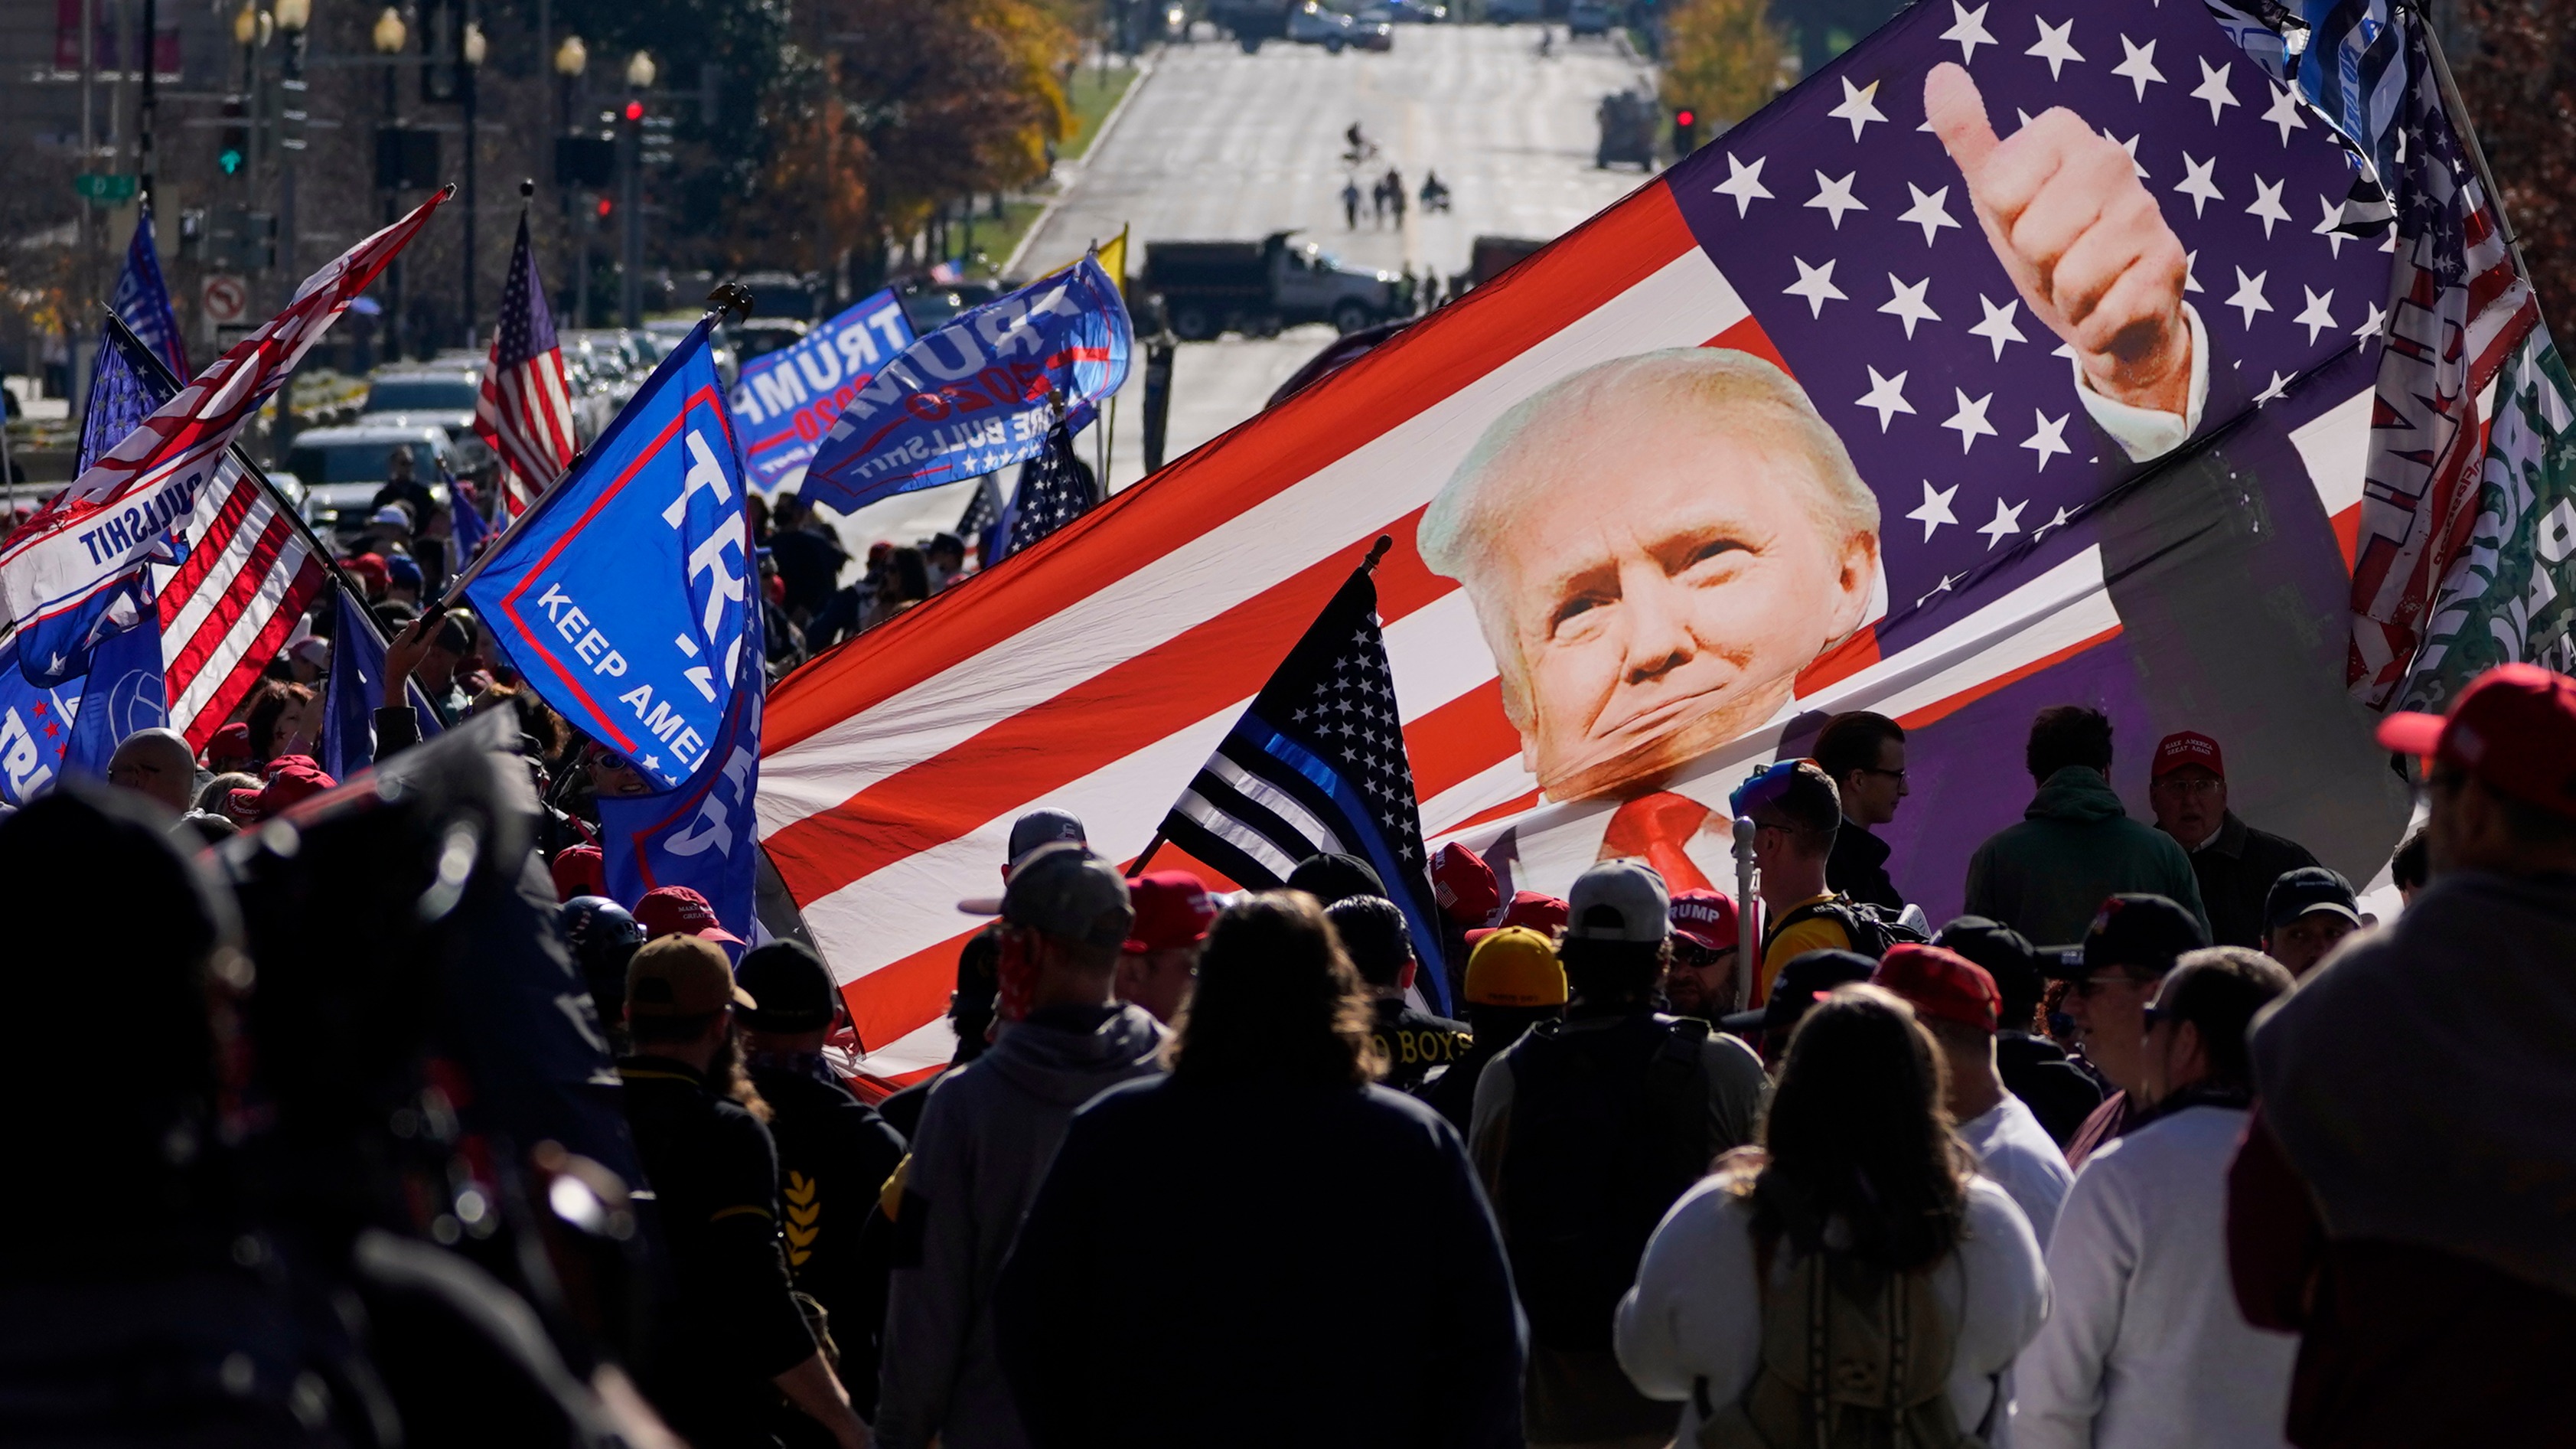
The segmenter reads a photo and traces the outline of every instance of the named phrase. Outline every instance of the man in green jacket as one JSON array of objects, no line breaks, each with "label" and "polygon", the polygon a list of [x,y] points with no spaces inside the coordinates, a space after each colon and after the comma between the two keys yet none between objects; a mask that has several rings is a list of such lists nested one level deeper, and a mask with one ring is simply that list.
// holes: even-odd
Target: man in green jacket
[{"label": "man in green jacket", "polygon": [[2026,765],[2039,788],[2022,821],[1989,837],[1973,855],[1967,872],[1964,913],[2000,920],[2042,946],[2079,943],[2106,897],[2121,893],[2162,894],[2186,907],[2207,928],[2207,916],[2189,857],[2173,838],[2129,816],[2108,780],[2112,757],[2112,725],[2105,713],[2081,706],[2056,706],[2038,712],[2026,746]]}]

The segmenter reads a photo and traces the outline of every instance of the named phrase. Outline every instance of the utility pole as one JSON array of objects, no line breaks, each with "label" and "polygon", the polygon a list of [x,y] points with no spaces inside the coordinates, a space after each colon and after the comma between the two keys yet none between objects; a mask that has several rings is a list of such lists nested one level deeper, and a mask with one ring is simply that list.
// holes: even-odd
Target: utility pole
[{"label": "utility pole", "polygon": [[138,194],[148,199],[155,188],[157,161],[155,145],[157,48],[157,0],[141,0],[141,73],[139,83],[137,118],[137,148]]},{"label": "utility pole", "polygon": [[640,192],[641,154],[646,107],[643,98],[651,89],[658,70],[649,53],[638,51],[631,59],[624,74],[630,93],[622,111],[620,201],[623,230],[623,259],[621,285],[621,318],[623,327],[632,330],[642,327],[641,271],[643,262]]}]

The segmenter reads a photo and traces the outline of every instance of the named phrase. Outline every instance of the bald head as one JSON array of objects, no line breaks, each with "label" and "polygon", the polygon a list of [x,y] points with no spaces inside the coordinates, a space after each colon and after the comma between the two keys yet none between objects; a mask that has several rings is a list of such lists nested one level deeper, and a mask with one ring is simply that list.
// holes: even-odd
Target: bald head
[{"label": "bald head", "polygon": [[196,782],[196,755],[184,735],[166,728],[151,728],[135,732],[120,743],[112,755],[108,771],[111,783],[154,799],[178,814],[190,810]]}]

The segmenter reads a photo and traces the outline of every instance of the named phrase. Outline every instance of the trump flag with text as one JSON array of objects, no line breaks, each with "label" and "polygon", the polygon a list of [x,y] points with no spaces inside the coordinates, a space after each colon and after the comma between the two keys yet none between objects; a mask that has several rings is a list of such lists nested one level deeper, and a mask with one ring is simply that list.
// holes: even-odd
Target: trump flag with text
[{"label": "trump flag with text", "polygon": [[2146,758],[2163,732],[2193,727],[2224,742],[2238,811],[2365,878],[2403,826],[2407,804],[2344,689],[2345,624],[2375,361],[2390,307],[2388,231],[2341,223],[2362,163],[2195,4],[1926,0],[1604,214],[1345,369],[1118,496],[977,585],[941,596],[794,675],[770,695],[760,808],[763,843],[850,1000],[875,1075],[900,1080],[947,1060],[943,1008],[969,921],[952,902],[989,890],[1014,816],[1041,803],[1077,812],[1104,854],[1132,856],[1376,533],[1397,541],[1377,575],[1378,609],[1427,843],[1467,842],[1514,888],[1559,892],[1596,859],[1653,853],[1730,887],[1726,793],[1763,762],[1804,751],[1832,712],[1875,709],[1909,729],[1912,793],[1885,836],[1897,885],[1939,922],[1958,908],[1968,854],[2030,801],[2022,738],[2036,708],[2078,702],[2109,711],[2119,735],[2113,782],[2144,816]]}]

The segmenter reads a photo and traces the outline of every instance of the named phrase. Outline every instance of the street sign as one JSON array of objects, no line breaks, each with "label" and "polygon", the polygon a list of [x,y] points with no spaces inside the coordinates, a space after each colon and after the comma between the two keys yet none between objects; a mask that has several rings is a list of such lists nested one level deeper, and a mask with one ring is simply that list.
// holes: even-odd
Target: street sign
[{"label": "street sign", "polygon": [[139,184],[136,175],[109,173],[78,173],[74,181],[76,194],[92,201],[120,202],[131,199],[137,194]]},{"label": "street sign", "polygon": [[237,323],[243,320],[248,306],[248,284],[242,276],[218,273],[208,275],[204,280],[200,301],[202,313],[207,320],[218,325]]}]

